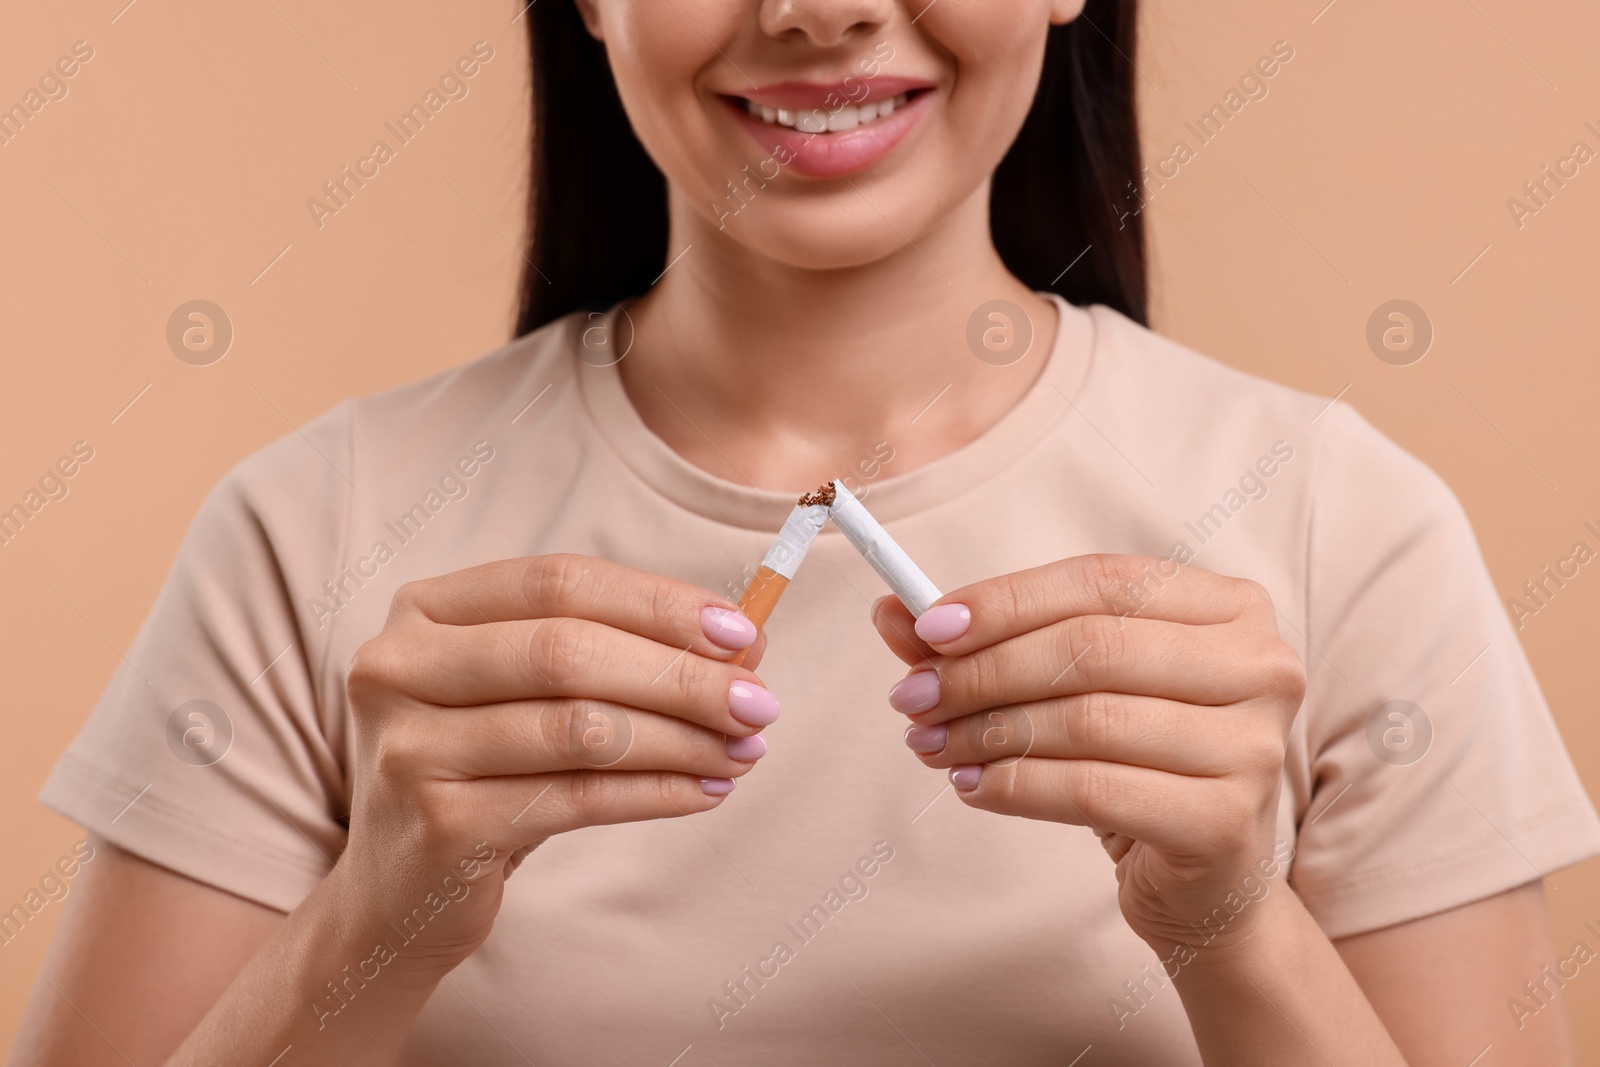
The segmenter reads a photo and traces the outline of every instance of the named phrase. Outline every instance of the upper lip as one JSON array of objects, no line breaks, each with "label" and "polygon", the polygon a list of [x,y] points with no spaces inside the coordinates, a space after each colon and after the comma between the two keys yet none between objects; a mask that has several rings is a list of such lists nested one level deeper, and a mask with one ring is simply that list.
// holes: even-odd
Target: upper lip
[{"label": "upper lip", "polygon": [[895,97],[907,92],[934,88],[934,83],[921,79],[881,74],[876,76],[854,75],[836,82],[789,81],[774,83],[727,94],[768,107],[801,110],[831,107],[842,103],[856,105]]}]

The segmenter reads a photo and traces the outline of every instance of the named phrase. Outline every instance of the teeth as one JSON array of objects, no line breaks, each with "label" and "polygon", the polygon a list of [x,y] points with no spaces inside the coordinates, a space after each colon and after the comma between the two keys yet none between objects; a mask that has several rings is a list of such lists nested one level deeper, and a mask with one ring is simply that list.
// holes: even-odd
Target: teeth
[{"label": "teeth", "polygon": [[797,129],[802,132],[815,133],[848,131],[886,117],[907,103],[908,93],[860,105],[848,105],[832,111],[822,108],[817,108],[806,111],[767,107],[748,100],[744,101],[748,113],[764,122]]}]

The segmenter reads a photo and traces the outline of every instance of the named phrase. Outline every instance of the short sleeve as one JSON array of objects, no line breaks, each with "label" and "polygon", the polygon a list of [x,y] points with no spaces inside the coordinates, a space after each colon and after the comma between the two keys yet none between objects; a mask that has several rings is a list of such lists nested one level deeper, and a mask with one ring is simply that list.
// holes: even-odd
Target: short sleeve
[{"label": "short sleeve", "polygon": [[1307,696],[1300,712],[1308,801],[1300,812],[1292,884],[1332,938],[1365,932],[1469,903],[1534,880],[1600,852],[1600,824],[1569,757],[1459,501],[1440,477],[1342,404],[1327,410],[1309,522],[1307,574]]},{"label": "short sleeve", "polygon": [[329,735],[330,680],[319,669],[326,634],[297,620],[291,590],[320,572],[333,576],[348,498],[348,405],[342,405],[306,427],[262,449],[233,468],[207,495],[193,520],[150,612],[85,724],[57,763],[39,793],[40,802],[142,859],[287,913],[319,883],[341,851],[345,837],[342,762]]}]

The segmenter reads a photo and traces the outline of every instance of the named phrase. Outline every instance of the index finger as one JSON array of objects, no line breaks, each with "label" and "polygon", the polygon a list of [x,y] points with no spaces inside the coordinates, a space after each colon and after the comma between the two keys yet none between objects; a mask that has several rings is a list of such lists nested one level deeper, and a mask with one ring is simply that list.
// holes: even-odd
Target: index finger
[{"label": "index finger", "polygon": [[638,570],[605,559],[569,553],[492,561],[448,574],[407,583],[396,592],[390,618],[414,613],[438,624],[464,626],[537,619],[572,618],[596,622],[711,658],[724,658],[755,643],[757,628],[729,599],[686,582]]},{"label": "index finger", "polygon": [[1194,625],[1232,622],[1267,600],[1265,589],[1255,582],[1225,576],[1171,559],[1115,554],[1091,554],[1070,558],[977,582],[945,594],[915,622],[915,634],[942,655],[961,655],[1081,614],[1129,616]]}]

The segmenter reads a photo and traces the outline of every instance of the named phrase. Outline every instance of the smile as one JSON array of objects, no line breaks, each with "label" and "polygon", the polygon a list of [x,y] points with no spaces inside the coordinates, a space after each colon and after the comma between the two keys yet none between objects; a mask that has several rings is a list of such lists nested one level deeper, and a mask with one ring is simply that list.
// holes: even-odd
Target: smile
[{"label": "smile", "polygon": [[887,117],[907,104],[911,94],[902,93],[897,96],[859,104],[848,104],[836,109],[817,108],[808,110],[770,107],[741,97],[746,112],[766,124],[786,127],[813,134],[846,132]]},{"label": "smile", "polygon": [[886,159],[920,125],[942,95],[932,82],[885,76],[874,79],[865,94],[857,84],[788,83],[760,88],[746,95],[724,94],[721,100],[737,126],[786,171],[813,179],[837,179],[857,174]]}]

